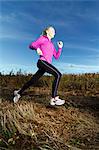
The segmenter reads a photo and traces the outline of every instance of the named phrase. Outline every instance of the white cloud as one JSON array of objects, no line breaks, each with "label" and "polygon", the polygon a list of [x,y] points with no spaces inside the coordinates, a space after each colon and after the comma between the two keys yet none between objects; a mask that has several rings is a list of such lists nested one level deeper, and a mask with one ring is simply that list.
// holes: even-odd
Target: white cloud
[{"label": "white cloud", "polygon": [[84,65],[79,64],[81,65],[67,63],[59,62],[55,62],[54,64],[58,69],[59,70],[63,72],[61,73],[92,73],[95,72],[93,73],[99,72],[99,66]]},{"label": "white cloud", "polygon": [[4,74],[8,74],[13,70],[14,73],[18,72],[21,68],[21,70],[24,74],[24,72],[28,73],[32,73],[36,71],[37,70],[36,65],[35,63],[34,66],[34,67],[29,65],[25,65],[19,64],[21,65],[13,64],[7,64],[3,65],[4,64],[0,65],[0,72],[3,72]]},{"label": "white cloud", "polygon": [[10,22],[15,21],[16,17],[15,13],[11,13],[9,14],[0,14],[0,22]]},{"label": "white cloud", "polygon": [[97,38],[90,39],[90,42],[99,42],[99,37]]},{"label": "white cloud", "polygon": [[0,22],[10,23],[13,24],[17,24],[18,25],[19,24],[20,26],[22,21],[22,27],[25,21],[26,24],[30,24],[31,22],[31,24],[35,23],[39,23],[38,24],[44,21],[40,18],[37,18],[37,16],[35,16],[31,14],[30,15],[27,11],[26,13],[24,12],[16,12],[18,13],[12,12],[14,13],[4,14],[0,14]]},{"label": "white cloud", "polygon": [[[15,14],[16,13],[11,13],[9,14],[3,14],[1,15],[0,13],[0,27],[1,25],[0,32],[0,39],[9,39],[24,40],[30,40],[34,38],[34,39],[36,38],[32,36],[34,35],[30,32],[30,33],[27,32],[26,27],[28,28],[28,26],[24,26],[23,27],[24,21],[21,25],[22,19],[22,18],[26,19],[24,15],[23,17],[23,14],[19,13]],[[25,27],[25,29],[23,28]]]},{"label": "white cloud", "polygon": [[7,32],[4,32],[0,33],[0,39],[1,39],[5,40],[3,39],[11,40],[9,39],[16,40],[20,40],[24,41],[25,40],[29,40],[30,41],[35,39],[35,37],[33,37],[33,36],[30,32],[30,34],[23,32],[20,33],[20,32],[16,34],[15,32],[13,33],[12,31],[11,34],[8,30]]},{"label": "white cloud", "polygon": [[65,42],[64,44],[64,48],[69,48],[76,49],[80,49],[92,51],[97,52],[99,53],[99,48],[94,48],[90,47],[77,44],[71,44],[73,43],[69,44]]},{"label": "white cloud", "polygon": [[[79,17],[85,20],[89,20],[88,19],[90,20],[99,22],[99,15],[96,13],[97,12],[89,9],[84,10],[86,11],[80,12],[75,13],[75,16]],[[99,14],[99,11],[98,12]]]}]

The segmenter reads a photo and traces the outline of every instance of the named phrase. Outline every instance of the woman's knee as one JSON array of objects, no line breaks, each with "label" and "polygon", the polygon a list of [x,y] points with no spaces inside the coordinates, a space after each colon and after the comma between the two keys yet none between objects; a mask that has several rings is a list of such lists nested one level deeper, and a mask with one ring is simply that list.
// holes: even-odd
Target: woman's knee
[{"label": "woman's knee", "polygon": [[61,78],[62,75],[59,71],[58,73],[58,77]]},{"label": "woman's knee", "polygon": [[62,75],[62,74],[63,73],[59,72],[61,78]]},{"label": "woman's knee", "polygon": [[62,75],[61,72],[58,71],[57,74],[56,72],[54,76],[57,78],[61,78]]}]

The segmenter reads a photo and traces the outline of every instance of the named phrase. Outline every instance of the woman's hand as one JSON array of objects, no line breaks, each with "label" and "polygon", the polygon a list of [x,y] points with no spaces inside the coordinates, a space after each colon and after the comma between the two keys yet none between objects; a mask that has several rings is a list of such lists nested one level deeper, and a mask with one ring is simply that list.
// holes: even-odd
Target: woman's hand
[{"label": "woman's hand", "polygon": [[58,41],[57,44],[59,48],[62,48],[63,46],[63,42],[62,41]]},{"label": "woman's hand", "polygon": [[38,55],[42,55],[43,54],[40,48],[37,48],[37,51]]}]

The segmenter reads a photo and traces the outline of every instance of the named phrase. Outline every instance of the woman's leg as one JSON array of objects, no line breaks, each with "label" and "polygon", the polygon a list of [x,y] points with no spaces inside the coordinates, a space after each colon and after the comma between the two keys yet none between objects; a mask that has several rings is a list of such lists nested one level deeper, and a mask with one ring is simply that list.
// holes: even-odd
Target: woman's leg
[{"label": "woman's leg", "polygon": [[43,77],[43,75],[45,72],[45,70],[40,68],[38,70],[32,77],[28,82],[26,82],[18,93],[21,95],[26,89],[37,82],[42,75]]},{"label": "woman's leg", "polygon": [[48,63],[48,62],[41,60],[39,60],[38,64],[40,67],[41,68],[45,70],[47,72],[53,75],[54,75],[55,78],[52,84],[52,98],[55,98],[57,95],[57,91],[60,80],[60,79],[62,75],[58,70],[59,69],[56,69],[53,65]]}]

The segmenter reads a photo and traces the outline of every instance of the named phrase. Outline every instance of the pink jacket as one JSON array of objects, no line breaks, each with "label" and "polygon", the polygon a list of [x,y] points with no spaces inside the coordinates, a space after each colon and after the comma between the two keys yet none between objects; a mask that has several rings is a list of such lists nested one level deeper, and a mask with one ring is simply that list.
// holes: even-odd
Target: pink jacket
[{"label": "pink jacket", "polygon": [[47,36],[43,35],[39,37],[36,41],[32,42],[29,46],[30,49],[34,49],[37,50],[37,48],[40,48],[43,54],[42,56],[41,54],[39,59],[42,60],[44,60],[48,62],[49,63],[53,62],[52,61],[52,58],[54,55],[55,59],[58,59],[61,53],[62,49],[63,48],[59,48],[57,52],[52,42]]}]

